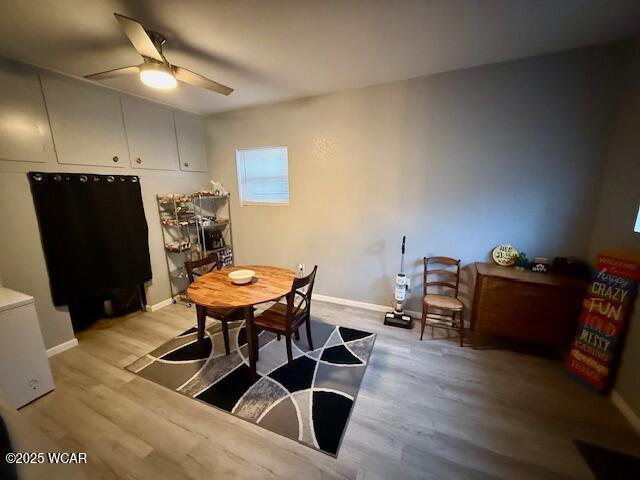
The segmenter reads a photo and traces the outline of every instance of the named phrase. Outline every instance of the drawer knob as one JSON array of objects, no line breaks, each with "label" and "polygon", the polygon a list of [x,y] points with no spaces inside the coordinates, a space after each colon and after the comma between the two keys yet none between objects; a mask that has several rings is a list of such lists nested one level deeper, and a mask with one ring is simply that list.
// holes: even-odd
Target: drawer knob
[{"label": "drawer knob", "polygon": [[119,161],[119,157],[117,156],[113,156],[112,160],[117,163]]},{"label": "drawer knob", "polygon": [[136,160],[136,163],[140,164],[142,163],[142,159],[138,157]]},{"label": "drawer knob", "polygon": [[189,163],[188,162],[184,162],[184,166],[187,167],[189,167]]}]

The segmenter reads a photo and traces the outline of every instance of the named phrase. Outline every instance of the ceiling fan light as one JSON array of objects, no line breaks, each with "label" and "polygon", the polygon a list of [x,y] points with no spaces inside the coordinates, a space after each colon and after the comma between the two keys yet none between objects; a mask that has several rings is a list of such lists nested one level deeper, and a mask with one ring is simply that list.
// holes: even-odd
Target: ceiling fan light
[{"label": "ceiling fan light", "polygon": [[159,64],[157,65],[151,64],[147,64],[140,68],[140,80],[146,85],[153,88],[166,90],[176,88],[177,82],[172,71],[167,66]]}]

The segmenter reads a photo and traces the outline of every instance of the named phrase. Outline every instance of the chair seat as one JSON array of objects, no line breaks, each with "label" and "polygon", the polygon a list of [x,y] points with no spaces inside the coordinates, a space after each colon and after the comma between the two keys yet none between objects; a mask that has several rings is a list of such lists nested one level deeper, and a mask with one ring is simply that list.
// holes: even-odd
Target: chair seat
[{"label": "chair seat", "polygon": [[[280,303],[276,303],[272,306],[254,318],[254,324],[264,329],[275,331],[286,332],[286,321],[287,305]],[[293,322],[292,328],[295,328],[299,322]]]},{"label": "chair seat", "polygon": [[458,311],[463,310],[464,306],[462,302],[458,299],[454,297],[446,295],[432,294],[427,294],[424,298],[424,303],[429,306],[432,307],[445,309],[453,311]]}]

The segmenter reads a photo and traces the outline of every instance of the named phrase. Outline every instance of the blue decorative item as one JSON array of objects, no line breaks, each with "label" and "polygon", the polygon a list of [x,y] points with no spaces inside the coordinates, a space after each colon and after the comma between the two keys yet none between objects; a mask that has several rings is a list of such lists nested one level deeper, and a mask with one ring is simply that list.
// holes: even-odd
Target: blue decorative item
[{"label": "blue decorative item", "polygon": [[531,268],[531,262],[529,261],[525,252],[520,252],[517,258],[515,263],[515,267],[522,270],[529,269]]}]

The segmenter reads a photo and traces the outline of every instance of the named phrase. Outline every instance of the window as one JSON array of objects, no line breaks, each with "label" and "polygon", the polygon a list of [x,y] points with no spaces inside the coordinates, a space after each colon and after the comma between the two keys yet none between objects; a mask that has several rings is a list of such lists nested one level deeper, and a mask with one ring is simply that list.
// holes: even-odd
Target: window
[{"label": "window", "polygon": [[263,147],[250,149],[236,149],[237,171],[241,205],[257,205],[261,204],[274,205],[288,205],[289,201],[288,170],[288,156],[287,147]]}]

